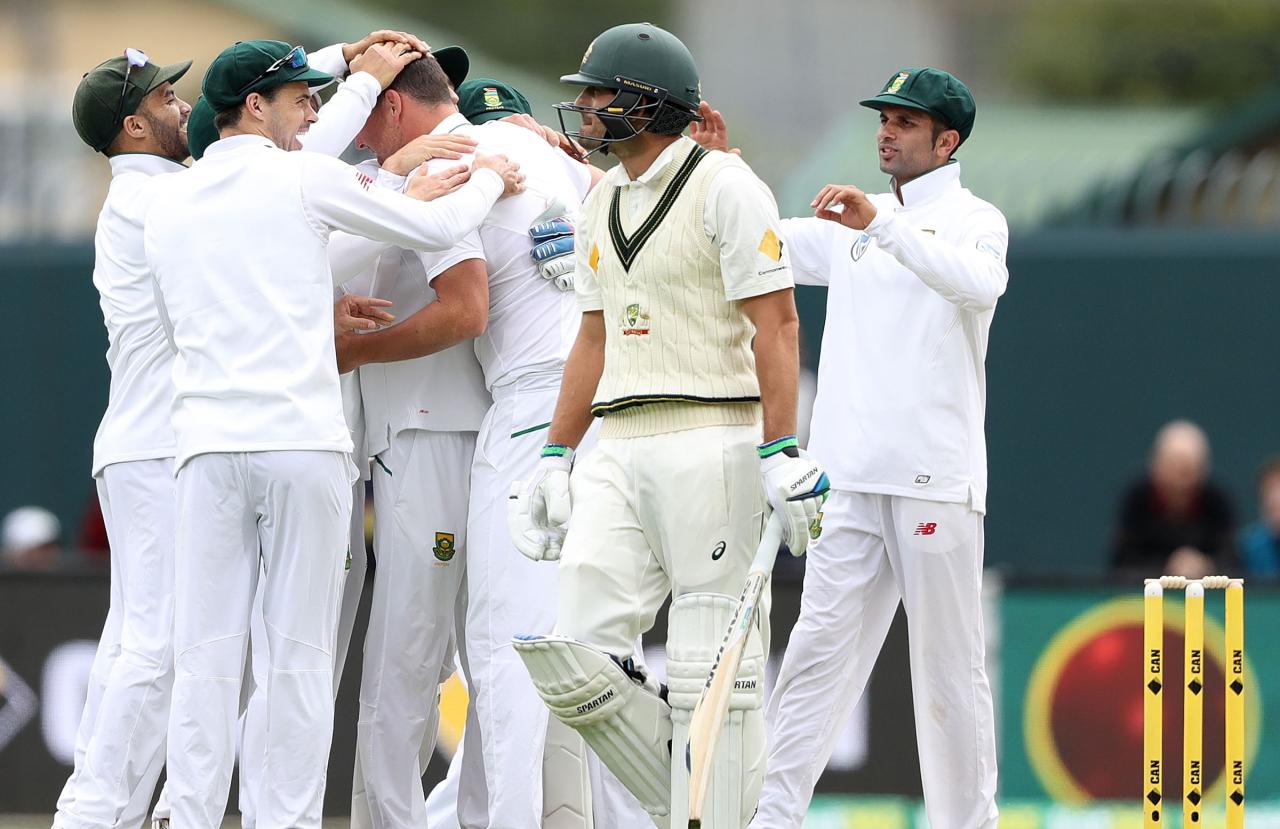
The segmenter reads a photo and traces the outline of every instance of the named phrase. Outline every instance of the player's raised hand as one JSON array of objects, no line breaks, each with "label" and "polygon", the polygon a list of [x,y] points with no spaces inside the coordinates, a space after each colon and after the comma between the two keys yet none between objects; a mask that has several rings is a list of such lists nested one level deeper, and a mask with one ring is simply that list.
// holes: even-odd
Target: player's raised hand
[{"label": "player's raised hand", "polygon": [[407,44],[420,53],[424,54],[429,50],[429,46],[417,36],[404,32],[392,30],[377,30],[370,33],[357,42],[349,44],[344,44],[342,48],[344,59],[349,65],[355,57],[365,51],[371,46],[377,43],[398,42]]},{"label": "player's raised hand", "polygon": [[422,57],[424,53],[414,48],[411,44],[397,41],[382,43],[375,43],[354,58],[349,65],[350,72],[366,72],[374,76],[384,91],[406,65]]},{"label": "player's raised hand", "polygon": [[484,169],[491,169],[502,177],[504,184],[504,196],[513,195],[524,191],[524,176],[520,171],[519,165],[502,154],[493,154],[489,155],[477,155],[473,170]]},{"label": "player's raised hand", "polygon": [[703,117],[701,122],[695,121],[690,124],[690,138],[708,150],[718,150],[740,155],[742,150],[729,147],[726,123],[722,115],[718,110],[714,110],[706,101],[702,101],[699,106],[699,114]]},{"label": "player's raised hand", "polygon": [[429,134],[416,137],[387,159],[381,168],[397,175],[404,176],[425,162],[434,159],[459,159],[463,156],[474,153],[477,142],[472,138],[458,134]]},{"label": "player's raised hand", "polygon": [[392,306],[392,302],[380,298],[351,295],[345,295],[334,303],[334,323],[336,332],[346,332],[362,330],[372,330],[394,321],[396,317],[384,309]]},{"label": "player's raised hand", "polygon": [[[822,188],[811,203],[818,218],[836,222],[855,230],[864,230],[874,219],[878,210],[863,191],[851,185],[839,185],[829,184]],[[833,209],[838,205],[840,210]]]},{"label": "player's raised hand", "polygon": [[457,165],[449,169],[432,174],[427,173],[424,165],[419,171],[419,174],[413,177],[405,191],[410,197],[423,201],[429,201],[451,193],[459,188],[470,179],[471,171],[466,165]]}]

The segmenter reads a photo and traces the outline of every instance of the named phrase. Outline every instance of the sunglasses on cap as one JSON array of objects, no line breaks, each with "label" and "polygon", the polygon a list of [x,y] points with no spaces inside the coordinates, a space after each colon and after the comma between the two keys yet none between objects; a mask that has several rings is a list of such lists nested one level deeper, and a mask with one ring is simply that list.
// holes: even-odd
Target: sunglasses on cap
[{"label": "sunglasses on cap", "polygon": [[237,95],[245,95],[249,89],[262,80],[286,67],[295,69],[307,66],[307,56],[303,46],[295,46],[285,55],[271,64],[261,73],[244,85],[237,91]]},{"label": "sunglasses on cap", "polygon": [[126,47],[124,53],[127,63],[122,84],[121,92],[113,118],[113,124],[121,124],[124,106],[129,86],[129,79],[133,68],[144,68],[149,62],[148,56],[140,50]]}]

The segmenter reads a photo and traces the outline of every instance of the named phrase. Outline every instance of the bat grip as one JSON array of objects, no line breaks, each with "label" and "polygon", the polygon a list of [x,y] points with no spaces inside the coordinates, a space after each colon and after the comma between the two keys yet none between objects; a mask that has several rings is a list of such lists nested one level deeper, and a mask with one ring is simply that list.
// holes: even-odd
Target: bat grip
[{"label": "bat grip", "polygon": [[751,564],[749,572],[761,572],[767,575],[771,573],[778,553],[783,541],[783,519],[780,513],[775,510],[771,515],[765,527],[756,553]]}]

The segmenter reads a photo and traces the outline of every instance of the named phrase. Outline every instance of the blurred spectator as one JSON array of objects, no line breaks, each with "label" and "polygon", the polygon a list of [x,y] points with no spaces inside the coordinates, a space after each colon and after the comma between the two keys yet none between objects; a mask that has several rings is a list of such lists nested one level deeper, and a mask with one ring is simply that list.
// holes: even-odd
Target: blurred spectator
[{"label": "blurred spectator", "polygon": [[1112,556],[1114,568],[1138,571],[1149,577],[1165,574],[1196,578],[1224,570],[1232,561],[1234,520],[1230,504],[1223,491],[1208,479],[1210,454],[1208,440],[1200,427],[1188,421],[1178,420],[1167,424],[1157,433],[1147,475],[1129,488],[1123,498]]},{"label": "blurred spectator", "polygon": [[1268,461],[1259,472],[1257,483],[1259,507],[1259,520],[1248,527],[1244,532],[1241,547],[1242,570],[1248,575],[1275,577],[1280,574],[1280,456]]},{"label": "blurred spectator", "polygon": [[7,515],[0,526],[0,560],[7,569],[50,571],[58,567],[60,555],[59,540],[61,529],[59,521],[49,510],[36,506],[25,506],[14,510]]},{"label": "blurred spectator", "polygon": [[110,546],[99,498],[95,488],[88,499],[76,533],[76,548],[85,554],[91,562],[105,562],[109,559]]}]

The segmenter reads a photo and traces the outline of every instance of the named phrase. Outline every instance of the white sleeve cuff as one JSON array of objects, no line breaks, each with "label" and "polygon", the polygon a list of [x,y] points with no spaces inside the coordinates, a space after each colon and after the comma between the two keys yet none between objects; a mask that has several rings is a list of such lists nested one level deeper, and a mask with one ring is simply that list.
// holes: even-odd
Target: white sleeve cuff
[{"label": "white sleeve cuff", "polygon": [[313,68],[340,78],[347,72],[348,67],[343,54],[343,43],[337,43],[308,54],[308,65]]},{"label": "white sleeve cuff", "polygon": [[505,189],[505,184],[501,176],[495,171],[487,167],[472,171],[470,182],[478,184],[486,195],[490,195],[495,200],[501,197]]}]

